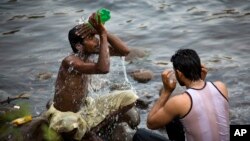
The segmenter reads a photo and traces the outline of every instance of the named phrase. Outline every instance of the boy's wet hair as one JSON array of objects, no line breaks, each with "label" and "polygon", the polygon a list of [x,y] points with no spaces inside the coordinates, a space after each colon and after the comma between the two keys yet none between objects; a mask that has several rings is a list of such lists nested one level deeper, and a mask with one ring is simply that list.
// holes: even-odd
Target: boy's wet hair
[{"label": "boy's wet hair", "polygon": [[198,55],[195,50],[189,49],[180,49],[171,57],[171,61],[173,64],[173,66],[175,70],[178,70],[183,73],[186,78],[192,81],[195,81],[201,79],[201,64],[200,59]]},{"label": "boy's wet hair", "polygon": [[70,30],[68,34],[68,38],[72,49],[74,53],[77,53],[78,51],[76,48],[76,44],[78,43],[82,44],[83,38],[81,38],[80,34],[79,36],[75,34],[77,26],[76,26]]}]

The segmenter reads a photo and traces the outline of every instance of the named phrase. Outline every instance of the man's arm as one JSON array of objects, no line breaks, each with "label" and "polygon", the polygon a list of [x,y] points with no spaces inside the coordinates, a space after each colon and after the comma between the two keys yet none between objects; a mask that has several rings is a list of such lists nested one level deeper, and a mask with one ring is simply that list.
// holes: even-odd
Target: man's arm
[{"label": "man's arm", "polygon": [[176,80],[170,80],[170,76],[173,75],[171,71],[167,70],[162,73],[162,79],[164,87],[160,96],[160,97],[154,105],[150,111],[147,118],[147,124],[148,128],[153,129],[157,129],[164,126],[172,120],[177,114],[175,107],[176,103],[176,99],[175,97],[171,98],[169,98],[173,90],[175,89],[176,85]]},{"label": "man's arm", "polygon": [[108,33],[108,41],[111,46],[110,49],[110,55],[115,56],[126,56],[129,52],[130,51],[126,44],[118,37],[110,33]]}]

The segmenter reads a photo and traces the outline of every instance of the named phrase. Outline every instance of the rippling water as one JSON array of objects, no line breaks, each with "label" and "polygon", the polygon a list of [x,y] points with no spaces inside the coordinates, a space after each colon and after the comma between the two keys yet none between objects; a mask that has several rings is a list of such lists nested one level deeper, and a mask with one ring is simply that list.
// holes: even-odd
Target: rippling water
[{"label": "rippling water", "polygon": [[[67,38],[68,30],[78,23],[81,16],[86,17],[99,8],[104,7],[110,9],[112,16],[111,21],[106,23],[107,30],[121,37],[131,48],[139,48],[150,52],[147,57],[126,66],[128,71],[141,68],[150,69],[155,73],[154,79],[146,84],[139,84],[129,78],[135,88],[140,96],[151,95],[151,100],[157,98],[158,90],[161,84],[160,73],[166,68],[170,68],[171,64],[169,60],[172,54],[179,48],[191,48],[196,50],[199,54],[203,63],[209,68],[209,73],[207,79],[211,81],[221,80],[227,84],[230,96],[230,118],[232,124],[250,124],[250,96],[248,93],[250,90],[249,79],[250,81],[250,60],[249,56],[250,50],[250,9],[249,0],[212,0],[214,1],[196,0],[179,1],[171,0],[100,0],[96,1],[90,0],[77,0],[73,1],[65,0],[1,0],[0,5],[0,94],[0,99],[4,99],[9,96],[18,94],[25,91],[32,94],[30,101],[33,106],[33,114],[38,114],[44,110],[46,102],[53,97],[54,84],[60,62],[71,50]],[[47,80],[41,80],[37,79],[38,73],[47,72],[52,73],[52,78]],[[145,126],[145,121],[147,110],[141,110],[142,121],[140,126]],[[123,72],[123,68],[117,68],[117,72]],[[124,76],[120,75],[122,80]]]}]

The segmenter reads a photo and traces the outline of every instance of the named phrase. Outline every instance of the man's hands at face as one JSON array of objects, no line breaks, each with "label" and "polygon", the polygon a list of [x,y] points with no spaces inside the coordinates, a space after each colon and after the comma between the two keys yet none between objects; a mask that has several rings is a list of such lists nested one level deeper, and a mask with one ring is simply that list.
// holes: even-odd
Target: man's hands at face
[{"label": "man's hands at face", "polygon": [[164,86],[164,90],[170,93],[173,93],[171,92],[175,89],[177,81],[176,80],[174,73],[174,71],[172,70],[166,69],[168,70],[163,71],[162,76],[161,74],[162,78],[162,81]]}]

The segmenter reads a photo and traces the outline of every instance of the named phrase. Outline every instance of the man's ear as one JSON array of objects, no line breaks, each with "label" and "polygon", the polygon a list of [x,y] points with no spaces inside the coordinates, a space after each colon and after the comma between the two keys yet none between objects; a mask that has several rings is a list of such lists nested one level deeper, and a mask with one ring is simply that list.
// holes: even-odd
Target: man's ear
[{"label": "man's ear", "polygon": [[183,78],[183,76],[184,76],[182,72],[177,69],[176,70],[177,74],[179,78]]},{"label": "man's ear", "polygon": [[83,46],[83,45],[79,43],[78,42],[75,46],[78,51],[82,50]]}]

